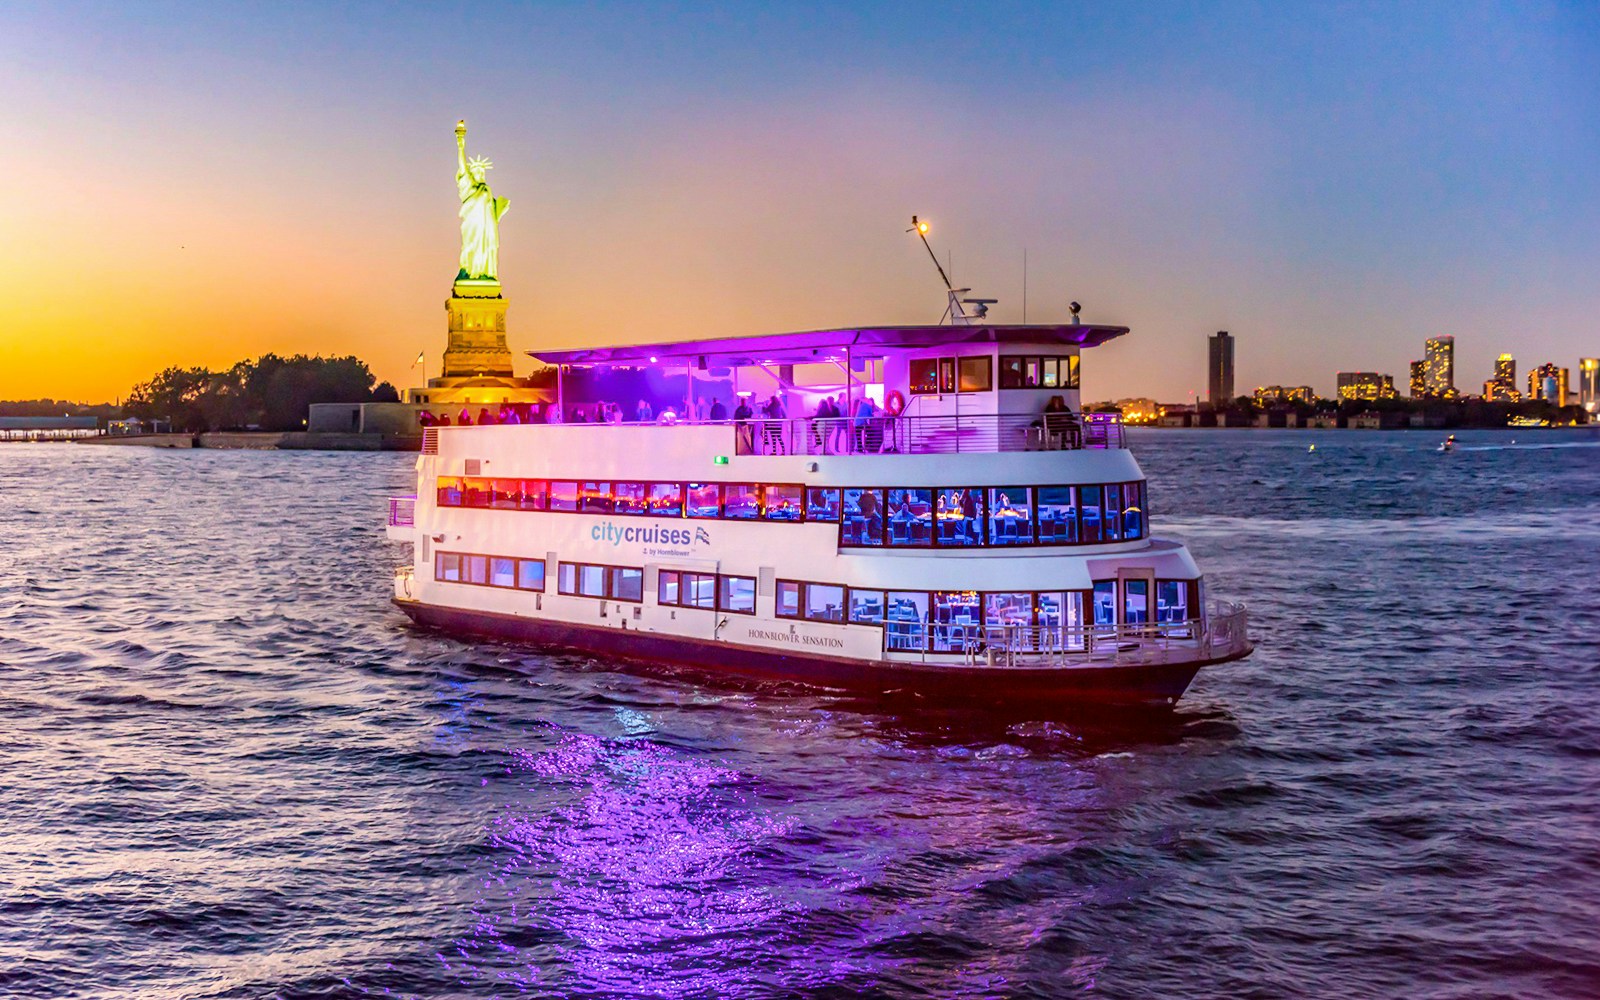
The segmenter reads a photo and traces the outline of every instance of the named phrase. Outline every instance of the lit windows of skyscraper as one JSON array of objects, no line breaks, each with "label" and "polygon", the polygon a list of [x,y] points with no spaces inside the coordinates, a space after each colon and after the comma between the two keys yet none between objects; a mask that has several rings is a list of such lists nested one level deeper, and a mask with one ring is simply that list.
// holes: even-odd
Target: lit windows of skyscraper
[{"label": "lit windows of skyscraper", "polygon": [[1421,398],[1427,395],[1427,390],[1425,376],[1425,363],[1419,360],[1410,362],[1409,371],[1409,393],[1412,398]]},{"label": "lit windows of skyscraper", "polygon": [[1288,386],[1274,385],[1259,387],[1255,390],[1254,398],[1257,405],[1271,405],[1281,403],[1295,403],[1314,404],[1317,398],[1311,386]]},{"label": "lit windows of skyscraper", "polygon": [[1515,384],[1515,360],[1510,354],[1501,354],[1495,362],[1493,377],[1484,383],[1483,397],[1486,401],[1509,402],[1518,402],[1522,397]]},{"label": "lit windows of skyscraper", "polygon": [[1209,339],[1208,380],[1208,400],[1214,408],[1223,407],[1234,399],[1234,340],[1227,331],[1220,331]]},{"label": "lit windows of skyscraper", "polygon": [[1341,400],[1371,400],[1396,398],[1397,394],[1393,385],[1392,376],[1373,372],[1339,372],[1336,377],[1337,383],[1336,395]]},{"label": "lit windows of skyscraper", "polygon": [[1580,363],[1579,405],[1583,406],[1588,413],[1595,414],[1600,411],[1600,358],[1581,358]]},{"label": "lit windows of skyscraper", "polygon": [[1425,344],[1424,371],[1424,389],[1426,395],[1441,397],[1453,395],[1454,385],[1454,374],[1453,363],[1454,343],[1453,336],[1441,336],[1427,339]]},{"label": "lit windows of skyscraper", "polygon": [[1551,363],[1547,363],[1529,371],[1528,376],[1528,398],[1543,400],[1557,406],[1566,406],[1569,370]]}]

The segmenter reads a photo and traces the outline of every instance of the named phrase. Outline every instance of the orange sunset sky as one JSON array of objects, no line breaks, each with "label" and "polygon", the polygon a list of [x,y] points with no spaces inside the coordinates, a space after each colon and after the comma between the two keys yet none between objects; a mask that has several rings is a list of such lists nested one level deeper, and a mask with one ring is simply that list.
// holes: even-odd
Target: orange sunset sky
[{"label": "orange sunset sky", "polygon": [[971,19],[899,6],[760,14],[749,8],[658,11],[482,5],[420,14],[368,7],[124,8],[47,6],[0,12],[0,221],[0,397],[111,401],[165,365],[221,366],[268,351],[358,355],[403,389],[419,349],[437,374],[458,244],[452,124],[467,118],[469,154],[492,157],[494,193],[510,198],[500,254],[513,349],[938,319],[944,302],[935,272],[905,227],[918,212],[958,283],[999,301],[994,319],[1023,319],[1023,248],[1029,253],[1027,319],[1060,320],[1075,297],[1089,320],[1130,325],[1134,335],[1092,352],[1084,367],[1086,399],[1148,394],[1175,402],[1202,388],[1206,334],[1227,327],[1239,338],[1238,385],[1308,383],[1330,394],[1337,369],[1404,372],[1427,335],[1457,336],[1457,384],[1474,389],[1501,350],[1527,365],[1600,353],[1600,199],[1594,191],[1600,96],[1593,13],[1553,7],[1534,17],[1491,7],[1319,8],[1288,17],[1258,7],[1224,25],[1188,9],[1016,8]]}]

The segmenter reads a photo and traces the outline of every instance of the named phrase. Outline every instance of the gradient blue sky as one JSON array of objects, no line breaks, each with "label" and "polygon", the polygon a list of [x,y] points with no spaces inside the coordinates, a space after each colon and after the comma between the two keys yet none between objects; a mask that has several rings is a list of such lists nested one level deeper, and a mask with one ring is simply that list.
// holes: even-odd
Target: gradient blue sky
[{"label": "gradient blue sky", "polygon": [[1022,249],[1029,250],[1028,319],[1060,319],[1074,297],[1092,320],[1130,325],[1135,332],[1085,359],[1086,396],[1182,399],[1204,388],[1205,335],[1226,327],[1238,337],[1238,386],[1308,383],[1328,394],[1338,369],[1404,372],[1427,335],[1456,335],[1458,384],[1474,392],[1501,350],[1528,365],[1600,352],[1600,4],[1070,4],[467,5],[422,9],[366,4],[6,5],[0,21],[0,396],[112,397],[167,363],[222,365],[265,350],[358,353],[399,384],[422,348],[436,373],[457,241],[451,126],[467,117],[470,152],[493,158],[495,192],[511,198],[501,255],[515,349],[936,319],[943,305],[936,275],[905,229],[912,212],[929,218],[959,282],[998,299],[997,319],[1022,318]]}]

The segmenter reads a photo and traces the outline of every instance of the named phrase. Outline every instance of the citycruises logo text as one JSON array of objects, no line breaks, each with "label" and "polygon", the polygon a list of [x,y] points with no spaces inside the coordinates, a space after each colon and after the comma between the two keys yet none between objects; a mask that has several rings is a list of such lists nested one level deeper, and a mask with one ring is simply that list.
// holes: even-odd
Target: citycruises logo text
[{"label": "citycruises logo text", "polygon": [[709,545],[711,541],[708,531],[703,527],[665,527],[658,525],[618,525],[607,520],[592,526],[591,537],[594,541],[610,543],[614,547],[625,543],[664,547],[662,551],[685,549],[698,545]]}]

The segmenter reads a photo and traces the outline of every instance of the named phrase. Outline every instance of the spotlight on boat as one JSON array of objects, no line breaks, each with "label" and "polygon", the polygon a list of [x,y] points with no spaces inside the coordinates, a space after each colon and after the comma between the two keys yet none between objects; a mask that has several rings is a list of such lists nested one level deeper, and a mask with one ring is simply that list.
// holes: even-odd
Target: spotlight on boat
[{"label": "spotlight on boat", "polygon": [[1081,305],[1076,300],[1069,303],[1069,309],[1071,314],[1076,317],[1081,312]]}]

